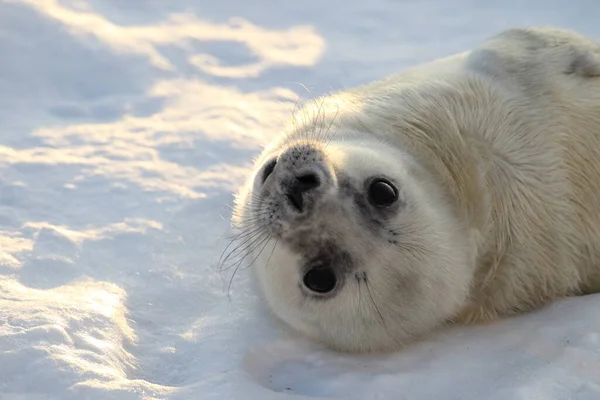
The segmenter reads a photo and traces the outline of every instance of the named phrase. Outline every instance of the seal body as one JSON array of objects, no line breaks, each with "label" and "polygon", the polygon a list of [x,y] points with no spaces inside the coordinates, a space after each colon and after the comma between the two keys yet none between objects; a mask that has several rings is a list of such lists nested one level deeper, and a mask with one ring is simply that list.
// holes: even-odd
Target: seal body
[{"label": "seal body", "polygon": [[316,99],[297,112],[284,133],[258,156],[253,173],[237,195],[233,223],[239,230],[237,252],[251,260],[262,293],[276,316],[300,332],[335,349],[354,352],[394,350],[446,324],[485,321],[533,310],[557,298],[600,291],[600,46],[592,40],[570,31],[542,27],[505,30],[474,50],[422,65],[373,83]]}]

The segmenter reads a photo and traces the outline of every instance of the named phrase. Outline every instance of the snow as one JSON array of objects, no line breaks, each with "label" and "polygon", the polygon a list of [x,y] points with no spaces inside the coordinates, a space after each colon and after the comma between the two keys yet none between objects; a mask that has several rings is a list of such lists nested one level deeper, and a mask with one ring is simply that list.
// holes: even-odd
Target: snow
[{"label": "snow", "polygon": [[0,3],[0,209],[0,396],[1,400],[82,399],[273,399],[330,398],[363,399],[600,399],[600,297],[594,295],[557,302],[542,311],[485,326],[456,328],[435,335],[394,355],[352,356],[334,353],[304,340],[276,322],[258,299],[247,271],[239,271],[228,290],[230,271],[219,274],[216,263],[226,243],[232,192],[242,180],[253,157],[289,116],[298,95],[307,97],[369,81],[417,63],[467,49],[494,32],[516,25],[549,24],[573,29],[600,38],[597,0],[462,1],[320,0],[202,0],[5,0]]}]

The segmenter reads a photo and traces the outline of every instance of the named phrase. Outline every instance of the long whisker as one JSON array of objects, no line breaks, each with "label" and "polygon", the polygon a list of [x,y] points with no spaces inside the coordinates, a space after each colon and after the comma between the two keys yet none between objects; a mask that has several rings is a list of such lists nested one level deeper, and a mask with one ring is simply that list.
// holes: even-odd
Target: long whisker
[{"label": "long whisker", "polygon": [[277,237],[274,244],[268,259],[267,260],[266,265],[265,263],[265,268],[268,268],[269,262],[270,264],[271,257],[272,257],[276,247],[278,243],[279,237]]},{"label": "long whisker", "polygon": [[386,326],[384,317],[383,316],[374,300],[370,287],[369,283],[368,283],[366,275],[365,275],[363,279],[364,282],[367,289],[368,294],[372,304],[377,312],[380,318],[383,325]]},{"label": "long whisker", "polygon": [[264,243],[264,241],[269,239],[268,235],[264,235],[252,242],[252,244],[248,247],[248,251],[245,251],[239,259],[232,262],[233,263],[222,271],[226,271],[234,267],[236,267],[236,271],[246,258],[254,252],[260,245]]},{"label": "long whisker", "polygon": [[233,257],[237,257],[241,255],[247,254],[247,253],[253,246],[256,242],[260,240],[264,237],[269,235],[265,232],[261,230],[254,235],[246,239],[240,244],[237,245],[224,259],[221,264],[223,265],[229,260]]},{"label": "long whisker", "polygon": [[364,280],[371,303],[375,309],[378,314],[383,328],[385,333],[390,339],[391,341],[395,343],[398,348],[402,347],[402,343],[395,337],[389,332],[388,328],[382,313],[374,300],[374,298],[366,275],[365,273]]},{"label": "long whisker", "polygon": [[[265,243],[264,244],[261,249],[253,260],[249,265],[248,267],[252,266],[254,263],[262,253],[267,244],[271,238],[268,235],[266,238],[261,241],[259,245],[255,247],[252,251],[254,250],[263,243]],[[228,295],[229,295],[231,288],[232,283],[235,276],[243,260],[239,262],[233,273],[230,279],[228,289]],[[246,253],[251,255],[251,252]]]}]

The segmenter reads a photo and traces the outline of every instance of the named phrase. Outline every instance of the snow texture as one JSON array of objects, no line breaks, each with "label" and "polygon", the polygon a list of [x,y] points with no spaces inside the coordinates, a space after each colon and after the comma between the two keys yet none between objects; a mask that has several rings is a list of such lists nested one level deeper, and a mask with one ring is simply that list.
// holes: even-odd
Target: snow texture
[{"label": "snow texture", "polygon": [[457,0],[368,0],[6,0],[0,1],[0,302],[0,396],[1,400],[96,399],[292,399],[333,398],[358,399],[544,399],[600,399],[600,296],[590,296],[558,302],[539,312],[486,326],[452,329],[389,356],[344,356],[319,347],[291,333],[273,319],[254,293],[246,270],[236,275],[228,295],[230,274],[217,272],[216,263],[226,243],[232,192],[243,179],[249,163],[290,114],[296,100],[380,78],[399,69],[473,47],[487,36],[511,26],[545,24],[573,29],[600,38],[600,3],[596,0]]}]

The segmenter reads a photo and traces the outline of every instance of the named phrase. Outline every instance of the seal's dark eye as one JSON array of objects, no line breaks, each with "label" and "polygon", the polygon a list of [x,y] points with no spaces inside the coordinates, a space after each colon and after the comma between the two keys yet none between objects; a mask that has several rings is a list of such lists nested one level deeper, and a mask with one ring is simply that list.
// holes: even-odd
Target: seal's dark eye
[{"label": "seal's dark eye", "polygon": [[262,182],[264,183],[266,180],[274,170],[274,169],[276,165],[277,161],[274,159],[265,166],[262,175]]},{"label": "seal's dark eye", "polygon": [[381,179],[377,179],[370,183],[368,190],[368,196],[369,200],[374,206],[381,207],[388,206],[394,203],[398,198],[398,194],[396,189],[391,183],[386,180]]},{"label": "seal's dark eye", "polygon": [[311,269],[307,271],[303,278],[303,282],[306,287],[312,291],[318,293],[323,294],[331,292],[335,288],[337,281],[336,275],[331,267],[325,266],[320,266]]}]

